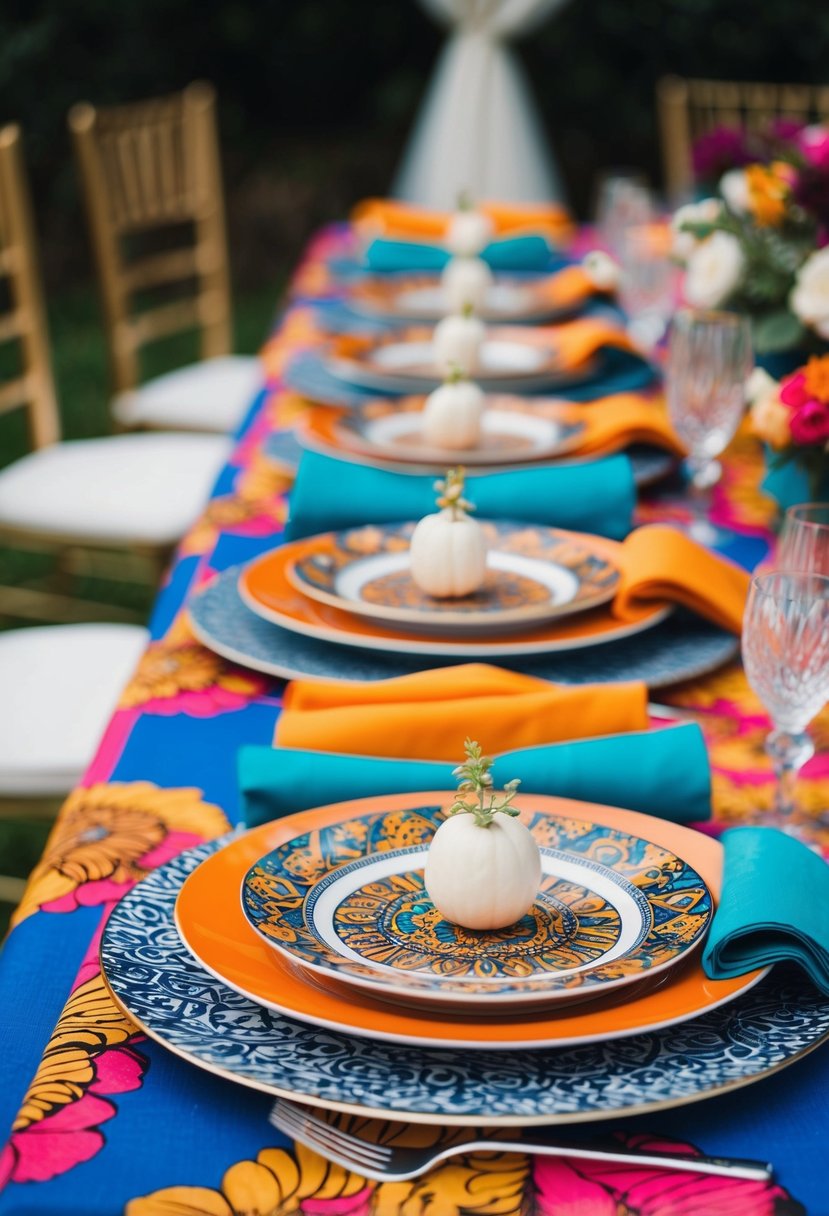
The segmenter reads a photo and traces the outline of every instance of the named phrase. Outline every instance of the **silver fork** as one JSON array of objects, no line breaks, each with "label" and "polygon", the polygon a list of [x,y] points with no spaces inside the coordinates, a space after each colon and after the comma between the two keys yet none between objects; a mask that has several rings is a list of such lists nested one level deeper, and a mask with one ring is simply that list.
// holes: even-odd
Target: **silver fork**
[{"label": "silver fork", "polygon": [[561,1145],[552,1144],[532,1133],[513,1140],[479,1138],[442,1147],[438,1145],[422,1148],[398,1147],[374,1143],[345,1131],[299,1104],[280,1098],[275,1101],[270,1116],[270,1123],[290,1138],[300,1142],[330,1160],[364,1176],[379,1181],[403,1181],[420,1176],[437,1163],[475,1150],[524,1153],[677,1169],[688,1172],[764,1181],[772,1178],[773,1168],[770,1164],[749,1160],[663,1154],[600,1148],[577,1144]]}]

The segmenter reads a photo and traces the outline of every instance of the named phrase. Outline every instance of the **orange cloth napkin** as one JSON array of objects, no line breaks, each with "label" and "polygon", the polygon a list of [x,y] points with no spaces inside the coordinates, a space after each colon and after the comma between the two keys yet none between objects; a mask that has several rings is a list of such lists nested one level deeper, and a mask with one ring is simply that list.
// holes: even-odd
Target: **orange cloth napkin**
[{"label": "orange cloth napkin", "polygon": [[622,620],[636,618],[638,609],[645,603],[667,601],[683,605],[722,628],[739,635],[750,582],[749,574],[730,560],[709,551],[678,530],[666,525],[648,525],[635,530],[622,543],[622,583],[613,602],[613,615]]},{"label": "orange cloth napkin", "polygon": [[581,420],[586,427],[576,452],[585,455],[605,454],[618,451],[636,443],[646,443],[665,449],[680,457],[685,456],[685,448],[671,426],[663,400],[645,397],[637,394],[619,394],[573,408],[573,421]]},{"label": "orange cloth napkin", "polygon": [[647,729],[647,692],[643,683],[563,686],[484,664],[467,664],[369,683],[295,681],[287,687],[274,741],[278,746],[378,756],[452,760],[463,754],[464,737],[476,738],[489,753],[585,737]]},{"label": "orange cloth napkin", "polygon": [[[380,234],[392,238],[432,241],[439,240],[444,236],[450,218],[449,213],[431,210],[389,199],[374,198],[362,201],[352,210],[351,218],[356,227],[374,235]],[[539,233],[558,244],[573,233],[573,224],[566,209],[558,205],[523,205],[481,201],[475,208],[490,217],[497,235],[514,235],[520,232]]]},{"label": "orange cloth napkin", "polygon": [[597,318],[586,317],[558,325],[539,327],[528,331],[541,345],[552,345],[560,351],[562,365],[568,369],[579,367],[603,347],[613,347],[628,351],[636,352],[636,347],[624,330],[615,325]]},{"label": "orange cloth napkin", "polygon": [[538,286],[538,293],[550,307],[563,309],[574,308],[588,300],[593,295],[602,294],[581,265],[568,266],[546,277]]}]

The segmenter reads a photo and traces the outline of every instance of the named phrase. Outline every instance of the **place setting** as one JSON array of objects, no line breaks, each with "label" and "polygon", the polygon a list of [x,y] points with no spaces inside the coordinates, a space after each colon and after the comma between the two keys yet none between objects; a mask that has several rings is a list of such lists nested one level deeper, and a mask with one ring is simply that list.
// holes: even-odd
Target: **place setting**
[{"label": "place setting", "polygon": [[571,221],[565,209],[552,205],[513,205],[483,201],[476,205],[464,190],[452,211],[436,211],[388,199],[367,199],[356,206],[353,215],[351,255],[339,255],[329,261],[332,270],[339,276],[360,281],[366,274],[386,276],[413,272],[442,273],[453,257],[480,257],[490,271],[508,273],[541,273],[559,270],[569,261],[560,250],[571,232]]},{"label": "place setting", "polygon": [[[829,1002],[809,980],[790,967],[770,977],[768,964],[740,965],[732,978],[711,975],[732,941],[753,933],[754,955],[762,959],[762,895],[736,913],[722,880],[750,864],[744,832],[732,832],[724,844],[673,822],[667,801],[664,818],[535,794],[517,794],[518,779],[492,781],[492,763],[469,738],[462,763],[453,772],[458,789],[374,796],[286,815],[180,855],[124,897],[108,920],[101,945],[101,965],[114,998],[142,1030],[197,1067],[271,1095],[327,1111],[429,1124],[507,1128],[588,1123],[615,1115],[668,1109],[760,1081],[808,1053],[829,1035]],[[284,751],[250,747],[239,761],[245,796],[279,783]],[[195,1020],[159,993],[185,990],[202,1012]],[[790,840],[801,875],[821,861]],[[735,1162],[708,1163],[707,1172],[730,1174]],[[305,780],[324,757],[306,752]],[[784,934],[776,958],[797,955]],[[717,914],[725,907],[728,932],[718,938]]]},{"label": "place setting", "polygon": [[[436,510],[406,524],[375,522],[317,534],[315,513],[325,508],[316,489],[321,479],[306,467],[295,485],[290,540],[243,567],[225,570],[194,597],[189,608],[191,626],[201,642],[226,657],[273,675],[380,679],[415,669],[419,660],[460,663],[483,657],[554,679],[590,681],[603,667],[613,679],[645,678],[652,687],[720,665],[736,653],[746,576],[669,528],[639,529],[624,541],[538,523],[535,502],[528,504],[527,520],[475,519],[464,496],[465,471],[452,468],[435,491],[427,478],[409,479],[412,501],[426,503],[437,493]],[[483,478],[473,483],[478,501],[495,506],[512,489]],[[707,578],[728,573],[732,598],[713,604],[704,591]],[[360,492],[348,493],[340,475],[336,501],[361,516]],[[399,505],[403,488],[394,482],[391,501]],[[314,508],[307,519],[302,513],[303,493]],[[321,481],[331,481],[324,467]]]},{"label": "place setting", "polygon": [[[312,404],[295,423],[293,464],[304,447],[341,459],[368,463],[375,467],[440,473],[454,454],[472,472],[488,467],[508,468],[541,461],[584,460],[623,450],[631,463],[637,485],[649,485],[672,471],[685,450],[673,430],[663,406],[652,397],[629,393],[580,404],[561,399],[487,393],[475,382],[454,371],[433,393],[396,398],[368,397],[346,408]],[[282,434],[276,433],[264,443],[265,457],[283,465],[287,455]]]},{"label": "place setting", "polygon": [[[637,387],[651,382],[654,372],[626,336],[620,315],[588,315],[585,310],[597,293],[613,293],[619,270],[606,254],[596,253],[532,285],[515,285],[496,276],[482,254],[489,229],[485,213],[470,209],[457,211],[451,222],[452,250],[439,278],[413,288],[388,277],[372,285],[372,280],[344,284],[344,296],[318,306],[317,323],[335,334],[318,349],[301,353],[284,371],[288,386],[325,403],[352,404],[356,393],[403,394],[434,389],[456,369],[475,380],[484,390],[535,393],[552,389],[590,392],[594,383],[607,381],[611,387]],[[540,292],[560,301],[559,313],[565,304],[575,318],[567,323],[547,326],[507,324],[515,321],[538,322]],[[426,309],[411,308],[411,299],[426,301]]]}]

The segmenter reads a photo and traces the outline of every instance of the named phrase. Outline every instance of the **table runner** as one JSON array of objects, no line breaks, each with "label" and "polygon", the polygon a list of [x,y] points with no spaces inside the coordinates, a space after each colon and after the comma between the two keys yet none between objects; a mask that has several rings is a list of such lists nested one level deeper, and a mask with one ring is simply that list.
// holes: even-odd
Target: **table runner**
[{"label": "table runner", "polygon": [[[822,1051],[754,1087],[685,1108],[594,1127],[637,1145],[771,1159],[779,1181],[762,1184],[518,1156],[470,1156],[411,1183],[378,1186],[293,1146],[267,1124],[271,1098],[207,1075],[144,1038],[116,1009],[103,984],[97,959],[99,932],[115,901],[144,874],[185,848],[220,834],[239,816],[234,757],[240,744],[271,742],[284,685],[221,660],[194,641],[181,609],[190,593],[217,572],[266,551],[283,526],[290,479],[263,459],[260,446],[272,430],[289,426],[303,402],[279,383],[286,357],[318,341],[310,300],[337,293],[326,267],[327,257],[348,252],[348,230],[338,227],[317,238],[295,276],[291,304],[263,353],[268,382],[239,430],[236,448],[202,516],[184,539],[153,611],[151,644],[121,699],[89,771],[64,806],[41,861],[32,876],[0,961],[0,1030],[6,1078],[0,1096],[3,1136],[13,1128],[0,1160],[0,1213],[154,1216],[299,1212],[336,1216],[348,1213],[484,1213],[571,1216],[576,1210],[610,1216],[706,1212],[785,1213],[828,1211],[821,1165],[829,1113],[829,1052]],[[758,807],[770,807],[773,781],[761,746],[769,723],[737,664],[661,697],[703,727],[712,755],[716,824],[738,823]],[[744,435],[732,447],[711,517],[738,534],[725,550],[749,567],[767,553],[773,506],[756,491],[762,468],[757,444]],[[819,754],[808,764],[800,792],[803,805],[816,811],[829,804],[829,713],[824,711],[814,726]],[[682,499],[667,492],[640,507],[642,521],[687,517]]]}]

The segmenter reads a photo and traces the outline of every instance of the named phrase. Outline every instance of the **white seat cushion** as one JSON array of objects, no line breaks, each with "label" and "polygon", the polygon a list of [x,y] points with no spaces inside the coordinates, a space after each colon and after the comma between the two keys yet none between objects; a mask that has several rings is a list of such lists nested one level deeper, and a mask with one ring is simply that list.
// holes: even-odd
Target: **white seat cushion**
[{"label": "white seat cushion", "polygon": [[36,451],[0,471],[0,526],[7,525],[65,539],[85,539],[97,543],[166,545],[177,542],[198,516],[231,449],[231,441],[217,435],[135,434],[61,443]]},{"label": "white seat cushion", "polygon": [[35,797],[67,794],[79,781],[95,753],[110,716],[147,643],[149,634],[137,626],[106,624],[83,624],[19,629],[0,633],[0,794]]},{"label": "white seat cushion", "polygon": [[263,372],[259,359],[249,356],[222,356],[187,366],[149,381],[136,389],[120,394],[112,402],[112,412],[119,423],[126,427],[190,430],[227,434],[235,431],[262,384]]}]

